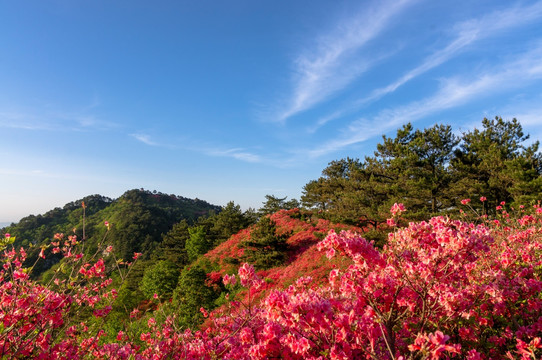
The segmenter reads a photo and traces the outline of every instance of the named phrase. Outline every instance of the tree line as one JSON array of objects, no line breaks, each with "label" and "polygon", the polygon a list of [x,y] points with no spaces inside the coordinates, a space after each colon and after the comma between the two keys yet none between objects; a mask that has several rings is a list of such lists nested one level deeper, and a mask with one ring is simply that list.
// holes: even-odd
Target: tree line
[{"label": "tree line", "polygon": [[323,170],[321,177],[304,185],[301,201],[303,206],[320,211],[323,216],[331,218],[335,221],[376,228],[385,221],[391,205],[397,202],[404,203],[409,210],[411,220],[425,219],[433,215],[457,212],[461,199],[472,198],[472,207],[481,213],[494,213],[496,207],[503,201],[513,206],[538,200],[542,192],[542,161],[538,141],[526,146],[529,135],[524,133],[521,125],[516,119],[508,120],[497,117],[491,120],[484,118],[481,127],[456,134],[450,125],[438,124],[422,130],[416,129],[409,123],[398,129],[395,138],[384,136],[372,156],[367,156],[363,159],[349,158],[333,161]]}]

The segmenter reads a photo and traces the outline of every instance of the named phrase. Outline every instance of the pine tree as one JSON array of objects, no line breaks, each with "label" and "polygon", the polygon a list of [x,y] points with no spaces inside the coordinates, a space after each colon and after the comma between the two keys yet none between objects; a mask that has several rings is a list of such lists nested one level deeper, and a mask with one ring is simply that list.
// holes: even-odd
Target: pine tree
[{"label": "pine tree", "polygon": [[530,136],[524,134],[521,124],[515,119],[507,122],[498,116],[493,120],[483,119],[482,124],[482,129],[475,129],[463,134],[461,146],[455,153],[452,165],[457,177],[462,179],[455,184],[453,191],[460,197],[467,195],[474,197],[487,197],[488,211],[493,211],[498,204],[503,201],[508,203],[513,201],[515,197],[524,200],[541,195],[541,159],[538,150],[538,141],[526,148],[523,144]]},{"label": "pine tree", "polygon": [[243,242],[242,245],[245,249],[245,257],[243,260],[252,264],[258,269],[265,269],[280,265],[285,261],[287,246],[286,241],[287,237],[284,235],[276,235],[276,224],[268,217],[262,217],[252,230],[249,240]]}]

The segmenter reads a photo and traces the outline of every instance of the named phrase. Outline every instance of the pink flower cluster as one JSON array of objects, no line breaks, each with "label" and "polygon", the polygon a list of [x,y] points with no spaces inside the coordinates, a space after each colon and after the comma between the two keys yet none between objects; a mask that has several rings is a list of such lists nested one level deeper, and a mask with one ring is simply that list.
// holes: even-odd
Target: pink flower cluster
[{"label": "pink flower cluster", "polygon": [[534,358],[542,354],[542,300],[538,295],[542,289],[541,273],[537,270],[542,266],[541,254],[540,221],[527,230],[512,231],[506,236],[497,236],[490,227],[437,217],[427,222],[413,223],[390,236],[388,245],[380,252],[358,235],[350,232],[330,233],[317,247],[331,256],[342,254],[354,262],[344,273],[334,269],[330,275],[330,285],[326,287],[309,287],[309,279],[298,282],[285,290],[274,290],[248,313],[247,306],[228,309],[228,316],[215,316],[216,336],[227,332],[229,337],[219,344],[229,343],[229,347],[220,347],[219,353],[226,358],[237,356],[249,359],[263,359],[275,356],[292,359],[398,359],[417,358],[516,359]]},{"label": "pink flower cluster", "polygon": [[[74,322],[70,315],[86,306],[92,308],[95,317],[106,317],[110,310],[108,301],[116,295],[103,275],[106,271],[103,261],[80,266],[83,281],[75,292],[66,294],[60,282],[56,291],[31,281],[21,265],[25,256],[24,251],[5,251],[0,275],[0,356],[48,359],[78,359],[83,358],[116,359],[267,359],[271,358],[320,360],[329,359],[538,359],[542,355],[542,224],[538,206],[532,215],[524,214],[514,222],[504,217],[505,225],[495,226],[489,219],[484,226],[436,216],[426,222],[412,223],[391,233],[384,249],[379,249],[359,235],[350,231],[332,232],[316,246],[330,258],[342,257],[345,265],[330,272],[328,282],[322,284],[303,276],[285,289],[272,289],[266,293],[263,281],[250,264],[243,264],[236,275],[223,275],[223,283],[233,287],[237,281],[248,290],[249,297],[232,291],[232,301],[212,312],[200,309],[207,319],[206,326],[196,331],[176,329],[173,315],[162,322],[153,317],[148,319],[137,339],[122,331],[105,340],[107,334],[102,330],[88,331],[87,324]],[[405,209],[397,203],[391,211],[395,216]]]},{"label": "pink flower cluster", "polygon": [[395,203],[391,208],[391,212],[392,216],[397,216],[406,211],[406,210],[405,206],[401,203]]}]

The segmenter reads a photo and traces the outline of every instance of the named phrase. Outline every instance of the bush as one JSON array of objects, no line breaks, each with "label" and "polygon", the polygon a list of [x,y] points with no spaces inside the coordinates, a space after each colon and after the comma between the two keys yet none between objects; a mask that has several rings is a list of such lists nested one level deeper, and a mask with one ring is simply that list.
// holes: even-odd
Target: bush
[{"label": "bush", "polygon": [[[62,250],[75,271],[64,281],[55,278],[49,287],[35,283],[22,266],[27,253],[10,249],[3,253],[0,274],[0,358],[87,359],[266,359],[271,358],[312,359],[536,359],[542,356],[542,209],[537,205],[534,212],[523,210],[510,214],[501,206],[498,219],[479,218],[478,224],[440,217],[395,228],[384,247],[380,250],[356,233],[346,231],[329,233],[317,246],[329,257],[346,256],[353,264],[345,270],[332,269],[327,284],[313,284],[310,278],[302,277],[285,290],[276,289],[265,292],[268,284],[259,278],[253,266],[243,263],[237,275],[224,275],[224,285],[233,290],[230,301],[209,315],[207,311],[219,294],[205,284],[211,279],[215,287],[219,273],[208,274],[197,266],[184,268],[173,300],[184,307],[176,314],[160,303],[157,312],[141,319],[137,310],[131,312],[134,322],[116,334],[106,334],[102,325],[110,310],[117,291],[112,289],[103,258],[88,263],[76,252],[77,240],[66,241]],[[191,325],[207,319],[201,330],[178,329],[176,315]],[[404,207],[394,206],[390,227],[398,223]],[[80,319],[85,312],[91,313],[92,319]],[[126,274],[119,265],[120,278],[125,280]],[[159,317],[163,308],[172,315]],[[115,327],[108,326],[108,331],[118,331]],[[239,285],[246,289],[239,292]]]}]

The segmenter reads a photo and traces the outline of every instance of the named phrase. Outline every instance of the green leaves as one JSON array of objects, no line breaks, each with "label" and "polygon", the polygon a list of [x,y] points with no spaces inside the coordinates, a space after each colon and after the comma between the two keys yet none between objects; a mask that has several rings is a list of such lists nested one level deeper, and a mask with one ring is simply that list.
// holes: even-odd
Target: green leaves
[{"label": "green leaves", "polygon": [[172,262],[167,260],[161,260],[145,270],[140,287],[147,299],[151,299],[155,293],[162,300],[166,300],[172,297],[174,289],[176,288],[180,272],[176,265]]},{"label": "green leaves", "polygon": [[322,216],[331,220],[362,226],[371,225],[375,228],[386,220],[391,203],[402,202],[409,210],[408,218],[414,221],[432,215],[456,211],[458,198],[487,196],[491,210],[502,201],[527,203],[538,198],[542,192],[542,156],[538,151],[538,142],[527,147],[522,144],[530,137],[524,134],[518,120],[504,121],[501,117],[493,120],[483,119],[481,130],[475,129],[457,136],[449,125],[436,125],[422,130],[416,129],[409,123],[398,129],[395,137],[383,136],[383,140],[377,147],[373,156],[365,157],[364,161],[348,158],[330,162],[322,172],[322,177],[305,184],[301,200],[304,206],[320,210]]},{"label": "green leaves", "polygon": [[280,265],[284,262],[286,255],[287,243],[286,245],[287,236],[283,235],[277,235],[275,223],[268,217],[262,217],[251,232],[250,239],[242,243],[242,245],[245,249],[245,256],[243,260],[254,265],[258,269],[265,269]]},{"label": "green leaves", "polygon": [[16,237],[12,236],[8,233],[7,233],[2,237],[0,237],[0,251],[4,250],[7,246],[14,243],[16,239]]},{"label": "green leaves", "polygon": [[187,266],[182,270],[177,287],[174,293],[173,302],[178,308],[178,314],[181,325],[185,327],[193,327],[200,324],[203,320],[203,317],[199,310],[201,307],[208,309],[214,306],[214,302],[218,297],[220,292],[215,291],[210,287],[206,286],[207,274],[205,270],[198,266]]},{"label": "green leaves", "polygon": [[266,200],[263,204],[262,208],[259,209],[259,213],[263,216],[272,214],[278,211],[283,209],[287,210],[296,208],[300,206],[299,202],[295,199],[293,199],[286,201],[287,197],[279,198],[273,195],[265,195]]},{"label": "green leaves", "polygon": [[452,168],[459,180],[452,190],[457,194],[469,194],[473,197],[485,196],[489,205],[489,211],[494,212],[495,207],[502,201],[509,203],[513,201],[524,202],[537,198],[542,191],[542,182],[540,178],[542,173],[541,156],[538,152],[538,141],[526,148],[523,144],[530,136],[523,133],[521,124],[515,119],[507,122],[498,116],[493,120],[483,119],[482,124],[482,129],[475,129],[463,135],[461,144],[455,153],[451,163]]},{"label": "green leaves", "polygon": [[188,256],[188,260],[191,262],[196,260],[199,256],[204,254],[212,248],[212,243],[207,237],[206,231],[204,226],[196,226],[188,229],[190,235],[186,243],[186,249]]}]

